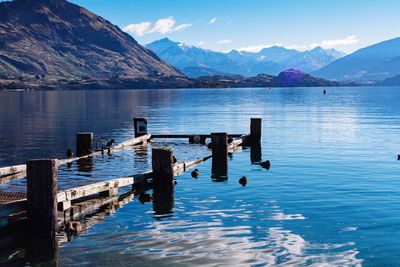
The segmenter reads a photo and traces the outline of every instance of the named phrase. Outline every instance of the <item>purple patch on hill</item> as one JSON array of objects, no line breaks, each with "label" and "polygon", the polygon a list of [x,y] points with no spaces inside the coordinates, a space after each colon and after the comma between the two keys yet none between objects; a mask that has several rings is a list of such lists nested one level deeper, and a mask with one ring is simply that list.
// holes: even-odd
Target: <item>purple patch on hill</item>
[{"label": "purple patch on hill", "polygon": [[298,70],[293,69],[289,69],[280,73],[277,78],[278,82],[283,86],[295,86],[299,84],[299,82],[301,82],[305,75],[306,74]]}]

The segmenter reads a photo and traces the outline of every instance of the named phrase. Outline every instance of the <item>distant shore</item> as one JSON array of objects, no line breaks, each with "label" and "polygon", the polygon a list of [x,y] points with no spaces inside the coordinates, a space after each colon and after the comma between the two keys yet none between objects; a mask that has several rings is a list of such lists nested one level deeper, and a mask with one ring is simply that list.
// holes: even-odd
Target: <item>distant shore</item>
[{"label": "distant shore", "polygon": [[256,87],[327,87],[350,86],[359,86],[355,83],[343,83],[316,78],[306,74],[302,74],[301,77],[291,78],[262,74],[254,77],[246,77],[238,75],[226,76],[210,76],[200,77],[195,79],[182,76],[160,76],[140,78],[131,78],[127,77],[119,78],[72,79],[60,78],[50,78],[4,79],[0,79],[0,90],[66,90],[89,89],[125,89],[129,88],[136,89],[189,88],[225,88]]}]

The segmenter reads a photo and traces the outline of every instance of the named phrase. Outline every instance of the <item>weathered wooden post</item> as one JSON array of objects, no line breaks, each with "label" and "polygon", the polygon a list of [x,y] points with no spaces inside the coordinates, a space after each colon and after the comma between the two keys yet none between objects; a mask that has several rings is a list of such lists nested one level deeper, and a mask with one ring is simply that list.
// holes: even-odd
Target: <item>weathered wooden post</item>
[{"label": "weathered wooden post", "polygon": [[134,118],[134,126],[135,138],[138,137],[142,136],[147,134],[147,118]]},{"label": "weathered wooden post", "polygon": [[36,160],[29,160],[26,165],[27,165],[27,225],[29,228],[29,232],[30,241],[33,243],[27,253],[29,257],[46,259],[54,257],[58,250],[58,244],[56,238],[56,234],[58,229],[57,222],[57,198],[58,164],[56,159],[38,159]]},{"label": "weathered wooden post", "polygon": [[260,118],[251,118],[250,125],[250,134],[251,144],[257,144],[261,143],[261,133],[262,129],[261,127],[262,123],[262,119]]},{"label": "weathered wooden post", "polygon": [[227,133],[211,133],[212,153],[212,177],[217,179],[222,178],[227,178],[228,168],[228,161],[227,156],[228,152],[227,143]]},{"label": "weathered wooden post", "polygon": [[171,213],[174,206],[174,178],[172,150],[167,148],[152,148],[152,157],[153,179],[153,209],[157,215],[166,214]]},{"label": "weathered wooden post", "polygon": [[85,156],[93,153],[93,149],[92,145],[93,141],[93,133],[89,132],[82,132],[76,134],[76,153],[78,157]]}]

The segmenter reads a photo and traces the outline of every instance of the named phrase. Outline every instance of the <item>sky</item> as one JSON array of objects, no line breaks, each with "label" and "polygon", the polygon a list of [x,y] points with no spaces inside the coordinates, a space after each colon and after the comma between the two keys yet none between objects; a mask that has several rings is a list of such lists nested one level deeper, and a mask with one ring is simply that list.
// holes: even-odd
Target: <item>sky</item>
[{"label": "sky", "polygon": [[228,51],[233,49],[257,52],[264,47],[275,45],[302,50],[307,50],[320,45],[325,48],[334,48],[349,53],[366,46],[400,36],[400,0],[241,0],[69,0],[74,3],[84,7],[110,21],[133,36],[139,43],[144,44],[166,37],[172,40],[186,43],[217,51]]}]

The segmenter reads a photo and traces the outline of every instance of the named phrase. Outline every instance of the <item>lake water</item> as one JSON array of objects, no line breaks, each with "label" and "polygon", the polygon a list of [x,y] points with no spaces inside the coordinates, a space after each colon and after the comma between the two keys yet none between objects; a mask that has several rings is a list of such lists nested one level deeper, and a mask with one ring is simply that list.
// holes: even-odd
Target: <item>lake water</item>
[{"label": "lake water", "polygon": [[[136,197],[115,211],[109,210],[86,219],[91,225],[70,242],[61,243],[60,256],[61,266],[95,266],[170,265],[177,266],[200,265],[237,266],[287,265],[316,266],[324,263],[339,266],[394,266],[400,263],[400,162],[396,160],[400,149],[400,88],[371,87],[327,88],[327,96],[322,94],[323,88],[225,89],[87,91],[0,92],[0,166],[20,164],[29,159],[44,157],[63,158],[66,150],[75,147],[75,133],[81,131],[93,131],[96,137],[112,137],[120,142],[133,136],[132,117],[148,116],[150,133],[205,133],[225,131],[229,133],[248,133],[250,117],[263,118],[262,159],[271,161],[271,169],[267,171],[250,162],[250,151],[246,149],[233,155],[229,162],[229,179],[224,182],[213,182],[210,177],[211,160],[199,165],[200,177],[194,180],[189,172],[177,177],[178,183],[175,188],[174,211],[170,216],[155,216],[152,203],[141,204]],[[70,167],[61,166],[59,177],[61,188],[138,173],[151,168],[151,146],[171,146],[180,161],[207,155],[207,148],[199,145],[188,145],[186,140],[170,140],[144,147],[118,152],[110,157],[94,157],[90,167],[74,164]],[[20,253],[18,248],[10,248],[0,253],[0,262],[11,261]],[[11,184],[0,187],[1,190],[21,190],[25,188],[25,180],[16,180]],[[245,174],[250,182],[243,188],[237,181]]]}]

